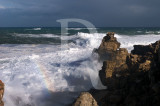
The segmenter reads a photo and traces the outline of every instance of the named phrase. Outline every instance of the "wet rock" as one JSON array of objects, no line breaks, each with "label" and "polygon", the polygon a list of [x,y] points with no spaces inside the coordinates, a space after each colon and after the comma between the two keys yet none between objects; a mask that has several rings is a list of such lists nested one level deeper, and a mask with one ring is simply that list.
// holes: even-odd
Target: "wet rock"
[{"label": "wet rock", "polygon": [[73,106],[98,106],[97,103],[90,93],[86,92],[85,92],[81,93],[81,94],[74,104]]},{"label": "wet rock", "polygon": [[4,93],[4,84],[0,79],[0,106],[4,106],[4,104],[2,100]]}]

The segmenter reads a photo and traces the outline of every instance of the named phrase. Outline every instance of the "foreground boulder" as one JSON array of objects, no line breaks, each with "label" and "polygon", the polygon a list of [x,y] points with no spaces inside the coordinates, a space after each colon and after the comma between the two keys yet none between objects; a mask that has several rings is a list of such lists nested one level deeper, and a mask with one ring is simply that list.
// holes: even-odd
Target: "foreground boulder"
[{"label": "foreground boulder", "polygon": [[90,93],[86,92],[85,92],[81,93],[81,94],[74,104],[73,106],[98,106],[97,103]]},{"label": "foreground boulder", "polygon": [[0,79],[0,106],[4,106],[4,104],[2,100],[4,93],[4,84]]}]

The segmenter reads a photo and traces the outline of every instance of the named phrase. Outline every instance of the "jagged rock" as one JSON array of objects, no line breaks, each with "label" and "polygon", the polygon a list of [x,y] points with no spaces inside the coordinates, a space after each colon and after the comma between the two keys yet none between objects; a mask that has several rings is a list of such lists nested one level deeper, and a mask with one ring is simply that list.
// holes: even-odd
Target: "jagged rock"
[{"label": "jagged rock", "polygon": [[127,57],[127,61],[126,61],[128,66],[132,69],[135,70],[136,66],[137,67],[140,60],[140,56],[131,54]]},{"label": "jagged rock", "polygon": [[145,45],[134,45],[134,49],[130,52],[133,54],[142,55],[152,54],[153,55],[157,53],[158,53],[160,45],[160,41],[156,41],[155,43],[148,45],[143,46]]},{"label": "jagged rock", "polygon": [[[113,77],[112,76],[112,72],[113,74],[116,63],[115,61],[104,61],[103,64],[102,70],[99,71],[99,75],[103,85],[106,85],[110,83],[109,79],[110,80],[109,78]],[[107,80],[108,78],[108,82]]]},{"label": "jagged rock", "polygon": [[149,60],[147,60],[143,63],[139,64],[139,65],[138,69],[139,67],[138,71],[139,70],[142,71],[140,70],[145,71],[149,71],[151,68],[151,61]]},{"label": "jagged rock", "polygon": [[4,104],[2,100],[4,93],[4,84],[0,79],[0,106],[4,106]]},{"label": "jagged rock", "polygon": [[150,52],[154,51],[151,49],[153,49],[151,45],[147,46],[141,45],[134,45],[134,50],[131,51],[132,54],[143,55],[144,55],[149,52]]},{"label": "jagged rock", "polygon": [[[99,47],[99,50],[101,50],[106,53],[102,55],[106,57],[108,56],[111,58],[105,58],[106,61],[103,62],[103,66],[101,71],[100,69],[99,75],[102,82],[102,84],[107,85],[108,85],[109,83],[110,87],[116,85],[113,83],[113,79],[114,80],[116,84],[117,83],[117,79],[116,79],[111,76],[120,77],[122,73],[123,75],[124,73],[119,71],[123,70],[127,70],[128,68],[127,63],[126,65],[126,60],[129,54],[127,50],[128,49],[122,48],[120,48],[120,45],[118,41],[117,43],[117,39],[114,37],[114,33],[108,33],[107,36],[104,37],[102,43],[100,44],[104,46],[102,46]],[[103,45],[104,42],[105,44],[106,42],[107,46],[107,47],[105,47],[106,45]],[[115,49],[114,50],[115,45],[119,45],[115,47],[117,48]],[[115,41],[111,43],[110,41]],[[109,45],[111,46],[108,47],[108,44]],[[109,48],[111,48],[113,49],[108,49]],[[107,49],[103,49],[106,48],[107,48]],[[114,42],[114,46],[113,44]],[[112,82],[110,82],[111,80]],[[101,54],[100,55],[101,57]],[[112,77],[112,80],[111,78]]]},{"label": "jagged rock", "polygon": [[73,106],[98,106],[97,103],[90,93],[86,92],[85,92],[81,93],[81,94],[74,104]]},{"label": "jagged rock", "polygon": [[126,60],[128,55],[129,55],[127,49],[123,48],[120,48],[120,49],[116,51],[116,53],[114,57],[116,58],[114,59],[113,57],[114,60],[112,60],[113,62],[115,59],[116,62],[116,67],[120,67],[121,65],[126,64]]},{"label": "jagged rock", "polygon": [[[153,44],[144,46],[142,45],[135,45],[134,47],[134,51],[133,49],[130,55],[127,50],[119,48],[119,50],[114,51],[114,54],[112,54],[112,58],[109,60],[105,60],[102,67],[102,70],[99,71],[99,75],[102,82],[102,84],[106,85],[108,88],[108,93],[105,98],[106,102],[104,104],[109,106],[112,105],[119,106],[123,105],[136,106],[145,106],[148,104],[156,106],[160,106],[160,96],[158,96],[160,93],[160,86],[159,81],[160,83],[160,78],[157,76],[160,76],[159,66],[160,58],[160,41],[158,41],[154,43]],[[119,90],[124,93],[120,94],[114,91],[119,91]],[[121,95],[122,97],[117,96],[117,95]],[[101,101],[97,101],[98,103]]]},{"label": "jagged rock", "polygon": [[112,32],[107,33],[107,36],[104,37],[101,44],[98,49],[97,51],[99,55],[102,60],[108,59],[112,59],[113,56],[111,56],[115,54],[113,53],[118,50],[117,49],[120,47],[120,44],[117,40],[115,36],[114,38],[114,33]]},{"label": "jagged rock", "polygon": [[[101,90],[99,94],[92,92],[93,97],[97,99],[97,104],[100,106],[160,106],[160,41],[158,41],[152,44],[143,46],[144,45],[135,45],[133,50],[132,50],[130,54],[126,49],[122,48],[120,48],[120,44],[118,43],[116,38],[114,37],[114,33],[108,33],[103,39],[101,44],[97,51],[102,60],[104,60],[102,68],[99,72],[99,76],[103,85],[107,86],[107,90]],[[85,100],[79,99],[83,101],[82,102],[87,100]],[[106,57],[108,58],[103,58]]]}]

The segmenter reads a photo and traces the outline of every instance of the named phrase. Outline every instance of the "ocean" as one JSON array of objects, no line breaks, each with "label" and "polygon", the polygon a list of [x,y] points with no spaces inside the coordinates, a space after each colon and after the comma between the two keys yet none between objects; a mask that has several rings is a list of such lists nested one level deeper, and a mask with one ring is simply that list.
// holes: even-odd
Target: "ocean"
[{"label": "ocean", "polygon": [[67,34],[61,35],[61,28],[49,28],[45,27],[39,28],[0,28],[0,78],[5,84],[5,88],[4,99],[5,106],[65,106],[73,103],[73,102],[78,96],[82,91],[86,91],[92,88],[101,89],[107,88],[103,86],[99,80],[98,73],[102,66],[102,63],[98,62],[98,55],[92,52],[94,49],[99,47],[103,37],[105,36],[107,32],[115,32],[117,39],[121,44],[121,48],[127,48],[129,52],[133,49],[133,45],[141,44],[146,45],[152,43],[160,39],[160,28],[96,28],[97,33],[89,33],[88,28],[67,28],[68,32]]}]

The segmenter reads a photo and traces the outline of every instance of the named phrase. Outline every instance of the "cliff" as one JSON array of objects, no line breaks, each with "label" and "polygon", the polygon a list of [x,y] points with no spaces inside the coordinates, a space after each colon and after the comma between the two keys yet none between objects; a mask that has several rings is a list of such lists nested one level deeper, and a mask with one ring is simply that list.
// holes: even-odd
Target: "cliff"
[{"label": "cliff", "polygon": [[[144,46],[142,45],[134,45],[134,49],[129,54],[126,48],[120,48],[120,44],[114,36],[114,33],[110,32],[103,39],[101,44],[97,50],[95,51],[98,53],[101,60],[104,61],[103,64],[102,68],[99,72],[99,76],[103,85],[107,86],[107,90],[97,90],[93,89],[88,92],[92,95],[96,102],[99,106],[160,106],[160,41],[158,41],[152,44]],[[86,106],[79,103],[84,102],[84,101],[87,97],[83,98],[82,96],[78,97],[83,99],[77,103],[77,100],[74,105],[75,106]],[[91,102],[94,100],[86,102]]]}]

